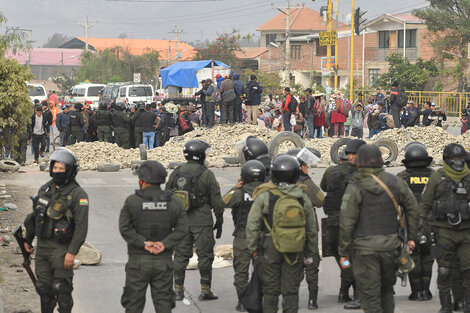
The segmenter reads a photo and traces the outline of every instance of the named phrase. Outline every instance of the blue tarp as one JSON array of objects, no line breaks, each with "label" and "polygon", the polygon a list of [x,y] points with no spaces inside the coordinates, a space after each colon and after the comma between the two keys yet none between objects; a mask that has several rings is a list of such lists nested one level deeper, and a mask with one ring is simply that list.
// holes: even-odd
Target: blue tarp
[{"label": "blue tarp", "polygon": [[222,66],[227,68],[231,68],[229,66],[219,61],[211,60],[205,60],[201,61],[194,61],[182,62],[176,63],[172,65],[161,70],[161,75],[163,87],[164,89],[168,86],[173,86],[189,88],[198,88],[198,80],[196,76],[196,71],[207,67],[211,68],[211,62],[214,62],[214,66]]}]

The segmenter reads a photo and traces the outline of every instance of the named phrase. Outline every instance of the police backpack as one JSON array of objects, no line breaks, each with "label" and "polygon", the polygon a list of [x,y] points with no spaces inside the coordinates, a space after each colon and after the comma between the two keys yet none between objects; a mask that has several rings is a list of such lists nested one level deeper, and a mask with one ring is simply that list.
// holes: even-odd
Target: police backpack
[{"label": "police backpack", "polygon": [[174,184],[173,188],[176,188],[174,195],[180,199],[183,203],[187,212],[189,209],[195,209],[200,207],[204,204],[206,199],[198,186],[198,179],[201,174],[206,170],[205,166],[201,165],[196,171],[192,172],[185,172],[181,171],[181,167],[177,167],[174,172],[175,172]]}]

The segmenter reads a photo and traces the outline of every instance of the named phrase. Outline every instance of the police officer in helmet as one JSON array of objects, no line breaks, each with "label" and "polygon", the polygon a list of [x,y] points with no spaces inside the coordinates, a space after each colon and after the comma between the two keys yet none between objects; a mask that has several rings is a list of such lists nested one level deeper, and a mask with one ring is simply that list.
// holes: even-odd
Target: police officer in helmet
[{"label": "police officer in helmet", "polygon": [[438,276],[437,280],[442,313],[452,312],[451,283],[451,275],[453,264],[458,260],[460,264],[460,269],[463,273],[463,280],[465,308],[465,312],[470,312],[470,251],[467,247],[470,247],[470,178],[468,166],[465,162],[466,150],[459,144],[452,143],[445,147],[443,153],[443,168],[432,174],[423,192],[421,205],[427,214],[432,214],[431,227],[431,240],[437,242],[431,253],[437,258],[438,268]]},{"label": "police officer in helmet", "polygon": [[[409,274],[411,293],[408,299],[414,301],[431,300],[433,298],[429,288],[432,274],[433,259],[430,253],[430,227],[426,217],[420,223],[418,231],[417,246],[412,256],[416,267]],[[434,173],[433,169],[429,168],[433,158],[429,156],[425,145],[418,142],[412,142],[405,147],[405,159],[401,160],[407,169],[397,174],[397,177],[402,178],[409,186],[419,204],[421,200],[421,196],[430,176]]]},{"label": "police officer in helmet", "polygon": [[108,106],[106,102],[102,100],[99,104],[98,112],[96,113],[96,117],[98,128],[98,140],[101,142],[107,141],[106,142],[110,141],[113,124],[112,113],[108,110]]},{"label": "police officer in helmet", "polygon": [[[322,207],[324,203],[324,195],[320,189],[313,181],[308,174],[309,165],[318,162],[319,160],[315,155],[306,148],[295,148],[288,151],[286,154],[296,157],[301,166],[301,171],[297,182],[306,186],[306,193],[312,203],[313,207]],[[309,291],[308,310],[318,309],[317,301],[319,285],[318,287],[318,276],[320,259],[318,254],[314,256],[313,263],[305,266],[305,274]],[[316,221],[317,219],[316,211],[314,209],[315,219]],[[317,224],[317,230],[318,228],[318,222]]]},{"label": "police officer in helmet", "polygon": [[131,127],[131,122],[130,117],[126,114],[125,110],[126,108],[126,104],[122,102],[118,102],[116,105],[116,109],[112,114],[112,118],[114,129],[115,143],[120,147],[126,149],[130,148],[129,135],[129,131]]},{"label": "police officer in helmet", "polygon": [[250,251],[248,250],[246,238],[246,227],[248,214],[253,203],[253,191],[264,182],[266,173],[264,165],[260,162],[256,160],[249,160],[243,166],[241,170],[241,175],[240,179],[243,185],[239,188],[233,187],[223,198],[226,207],[232,209],[232,216],[235,228],[233,235],[233,257],[234,279],[234,285],[236,289],[238,297],[238,302],[235,309],[239,312],[244,312],[246,311],[241,301],[241,296],[248,282],[251,257]]},{"label": "police officer in helmet", "polygon": [[[174,264],[174,273],[176,300],[184,300],[184,284],[186,267],[193,254],[193,246],[195,247],[198,258],[198,266],[201,278],[201,293],[198,299],[202,301],[219,299],[211,290],[212,274],[212,265],[214,258],[213,250],[215,243],[213,230],[217,230],[216,238],[221,238],[223,220],[224,204],[221,197],[219,184],[216,180],[214,173],[205,166],[206,153],[209,153],[210,147],[208,143],[198,139],[188,141],[184,146],[183,153],[187,162],[172,172],[166,185],[166,190],[175,190],[186,191],[190,197],[187,209],[189,232],[175,249]],[[215,225],[212,216],[212,209],[216,218]]]},{"label": "police officer in helmet", "polygon": [[[246,228],[247,246],[254,258],[259,258],[263,297],[262,304],[264,313],[274,313],[278,311],[279,294],[283,297],[282,307],[284,312],[298,312],[298,297],[300,282],[303,277],[304,265],[312,264],[318,253],[318,244],[316,220],[312,205],[302,186],[296,183],[301,173],[300,164],[296,158],[290,155],[280,155],[273,159],[271,167],[272,181],[261,185],[255,191],[253,197],[254,201],[249,214]],[[294,240],[281,240],[286,226],[298,235]],[[283,216],[286,220],[282,227],[277,216]]]},{"label": "police officer in helmet", "polygon": [[72,282],[74,259],[86,237],[88,225],[88,196],[75,180],[79,166],[77,156],[71,151],[62,147],[56,149],[50,157],[50,168],[49,172],[52,179],[40,188],[37,196],[33,202],[33,212],[26,217],[25,224],[26,233],[25,240],[25,247],[28,252],[34,252],[31,244],[35,236],[37,237],[37,248],[35,259],[37,280],[35,286],[36,290],[41,298],[41,313],[52,313],[57,304],[60,313],[72,313],[73,302],[72,293],[73,287]]},{"label": "police officer in helmet", "polygon": [[246,161],[251,160],[257,160],[261,162],[265,167],[268,179],[271,164],[271,160],[268,153],[268,148],[265,142],[253,136],[247,136],[246,140],[242,141],[243,145],[242,150],[244,157]]},{"label": "police officer in helmet", "polygon": [[165,181],[167,173],[164,167],[156,161],[150,160],[142,163],[137,171],[140,189],[126,199],[119,218],[119,229],[122,236],[127,243],[129,256],[126,268],[126,280],[121,302],[126,312],[138,313],[144,310],[147,286],[150,285],[152,299],[157,312],[170,312],[175,305],[172,283],[173,274],[171,270],[173,266],[172,256],[174,247],[186,236],[188,230],[187,217],[182,202],[170,192],[161,190],[161,186]]}]

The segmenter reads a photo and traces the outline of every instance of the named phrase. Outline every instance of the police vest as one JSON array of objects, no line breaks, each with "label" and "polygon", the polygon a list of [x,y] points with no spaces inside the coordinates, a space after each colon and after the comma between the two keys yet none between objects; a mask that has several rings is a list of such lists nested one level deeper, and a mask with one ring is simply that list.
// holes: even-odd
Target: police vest
[{"label": "police vest", "polygon": [[406,180],[406,181],[414,195],[417,201],[419,202],[421,201],[422,193],[425,187],[429,180],[429,178],[433,172],[432,169],[426,168],[424,169],[408,169],[407,172],[411,174],[410,175]]},{"label": "police vest", "polygon": [[100,126],[110,126],[112,125],[111,114],[109,111],[103,110],[98,110],[97,115],[97,125]]},{"label": "police vest", "polygon": [[167,192],[163,192],[153,196],[144,196],[142,191],[139,190],[135,193],[142,198],[143,198],[142,207],[140,208],[138,220],[138,226],[136,232],[144,237],[147,241],[161,241],[169,235],[173,231],[170,218],[170,210],[171,194]]},{"label": "police vest", "polygon": [[325,201],[323,207],[326,214],[336,211],[340,211],[341,202],[348,183],[350,179],[354,172],[350,172],[340,166],[336,166],[338,167],[333,168],[330,181],[327,188],[327,193],[325,197]]},{"label": "police vest", "polygon": [[470,219],[470,175],[467,175],[461,182],[455,182],[446,176],[443,182],[444,186],[444,192],[438,199],[433,201],[433,208],[432,206],[433,217],[438,220],[444,220],[449,218],[449,221],[454,219],[454,217],[460,215],[461,219],[465,220]]},{"label": "police vest", "polygon": [[125,115],[125,113],[121,111],[115,111],[112,116],[113,123],[115,128],[129,128],[129,123],[126,123],[124,119]]},{"label": "police vest", "polygon": [[235,228],[234,233],[233,231],[233,236],[240,237],[246,237],[245,233],[248,215],[250,211],[252,204],[253,204],[252,193],[247,192],[243,186],[240,190],[243,192],[242,197],[242,201],[237,207],[232,209],[232,217],[234,222]]},{"label": "police vest", "polygon": [[[362,200],[359,209],[360,210],[358,222],[356,228],[356,236],[359,237],[383,235],[396,234],[399,226],[397,219],[398,214],[393,203],[384,189],[380,194],[375,194],[366,190],[353,181],[350,182],[360,190]],[[387,186],[398,201],[399,198],[397,185],[398,183],[398,178],[390,174],[389,173],[388,178]]]},{"label": "police vest", "polygon": [[77,111],[72,111],[70,115],[70,126],[72,127],[76,126],[80,128],[81,128],[82,124],[81,126],[80,121],[81,113]]}]

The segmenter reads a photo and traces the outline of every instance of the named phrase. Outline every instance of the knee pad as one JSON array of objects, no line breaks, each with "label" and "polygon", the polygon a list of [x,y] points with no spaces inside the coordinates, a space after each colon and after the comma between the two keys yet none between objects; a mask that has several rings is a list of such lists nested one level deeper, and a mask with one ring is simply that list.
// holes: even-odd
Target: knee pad
[{"label": "knee pad", "polygon": [[450,279],[451,275],[451,268],[447,267],[439,267],[438,270],[439,278],[443,280],[447,280]]},{"label": "knee pad", "polygon": [[61,296],[67,294],[71,294],[72,290],[72,286],[71,285],[67,280],[63,279],[56,279],[52,281],[51,287],[52,293],[56,296]]},{"label": "knee pad", "polygon": [[50,289],[50,285],[47,283],[43,281],[37,280],[35,284],[35,288],[37,292],[40,296],[45,296],[49,295]]}]

